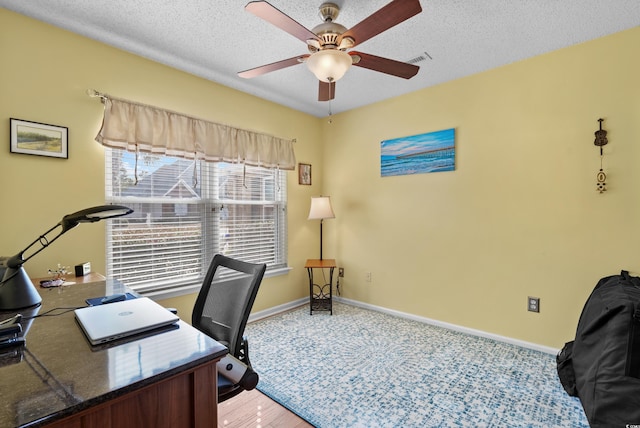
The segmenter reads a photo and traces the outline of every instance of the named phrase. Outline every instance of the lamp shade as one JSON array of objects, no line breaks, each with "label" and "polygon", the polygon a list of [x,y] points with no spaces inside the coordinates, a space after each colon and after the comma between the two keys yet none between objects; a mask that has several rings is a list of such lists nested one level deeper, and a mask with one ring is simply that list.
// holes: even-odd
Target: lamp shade
[{"label": "lamp shade", "polygon": [[[79,224],[88,222],[91,223],[103,220],[130,214],[134,211],[128,207],[117,205],[103,205],[85,209],[68,215],[65,215],[61,221],[35,240],[26,248],[12,257],[5,260],[2,264],[12,268],[17,268],[21,266],[29,259],[37,254],[52,243],[62,235]],[[42,246],[24,259],[24,255],[30,248],[38,243]],[[47,238],[47,235],[59,227],[61,229],[56,236]]]},{"label": "lamp shade", "polygon": [[331,205],[330,197],[326,196],[322,196],[318,197],[311,197],[311,205],[308,220],[318,219],[323,219],[336,218]]},{"label": "lamp shade", "polygon": [[87,222],[91,223],[103,220],[127,215],[133,212],[133,210],[127,207],[118,205],[103,205],[89,208],[64,216],[60,224],[65,232],[81,223]]},{"label": "lamp shade", "polygon": [[351,65],[352,61],[351,56],[347,53],[343,51],[334,49],[324,49],[316,52],[306,59],[306,63],[310,71],[321,81],[328,82],[334,82],[342,78]]}]

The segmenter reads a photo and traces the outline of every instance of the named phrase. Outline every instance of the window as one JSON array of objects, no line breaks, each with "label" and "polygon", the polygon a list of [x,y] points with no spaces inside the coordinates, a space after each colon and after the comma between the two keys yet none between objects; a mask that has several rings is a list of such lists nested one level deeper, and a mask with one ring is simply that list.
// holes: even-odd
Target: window
[{"label": "window", "polygon": [[286,172],[270,169],[225,163],[212,163],[143,153],[137,154],[118,149],[105,148],[106,170],[106,198],[108,203],[115,203],[131,207],[135,213],[107,221],[107,276],[121,281],[138,292],[165,291],[200,285],[214,255],[218,253],[250,262],[265,262],[270,270],[287,267],[286,204]]}]

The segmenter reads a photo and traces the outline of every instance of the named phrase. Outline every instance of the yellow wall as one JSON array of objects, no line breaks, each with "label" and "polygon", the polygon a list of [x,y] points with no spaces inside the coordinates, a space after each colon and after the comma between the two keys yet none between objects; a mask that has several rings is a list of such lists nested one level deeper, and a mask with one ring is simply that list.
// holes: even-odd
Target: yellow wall
[{"label": "yellow wall", "polygon": [[[104,150],[94,139],[102,120],[102,105],[97,99],[88,97],[85,91],[91,88],[119,97],[161,107],[217,122],[287,138],[296,138],[295,151],[299,161],[316,165],[321,161],[320,124],[316,118],[233,90],[39,22],[0,8],[0,51],[3,57],[0,72],[0,175],[2,202],[0,213],[0,255],[14,255],[67,214],[88,207],[104,203]],[[260,310],[304,297],[307,289],[306,274],[302,266],[317,242],[317,226],[306,220],[309,198],[320,193],[323,172],[318,168],[314,173],[313,186],[298,186],[296,171],[288,172],[289,222],[289,260],[294,269],[289,274],[265,280],[253,308]],[[47,268],[90,261],[95,272],[105,272],[104,223],[79,225],[24,265],[28,274],[34,277],[47,276]],[[69,160],[9,153],[9,117],[69,127]],[[181,299],[171,299],[167,304],[178,307],[183,318],[188,316],[193,295]]]},{"label": "yellow wall", "polygon": [[[598,278],[624,269],[640,271],[638,249],[640,130],[640,62],[636,52],[640,37],[638,28],[335,116],[332,123],[229,89],[16,14],[0,8],[0,52],[4,53],[0,76],[0,143],[6,146],[0,157],[3,208],[0,213],[0,255],[13,255],[67,213],[104,202],[103,148],[92,140],[100,127],[102,105],[84,93],[89,88],[219,122],[296,140],[297,161],[313,165],[313,186],[298,186],[296,172],[289,173],[289,261],[294,270],[287,275],[265,279],[253,310],[261,310],[306,296],[305,259],[318,253],[318,223],[306,221],[310,196],[331,194],[337,218],[325,221],[325,258],[335,257],[346,273],[342,286],[343,297],[556,348],[573,335],[580,310]],[[456,131],[456,172],[380,178],[380,140],[455,127]],[[25,265],[30,276],[44,276],[48,267],[91,261],[95,271],[104,271],[104,224],[81,225]],[[69,126],[69,160],[9,154],[9,117]],[[611,144],[605,147],[609,190],[601,196],[595,189],[599,158],[593,139],[601,116]],[[179,308],[182,317],[189,313],[193,295],[162,302]],[[541,297],[541,314],[526,313],[526,296]],[[365,282],[365,272],[372,272],[372,283]]]},{"label": "yellow wall", "polygon": [[[331,125],[323,120],[325,181],[322,190],[332,197],[337,218],[325,222],[326,241],[332,248],[324,251],[345,266],[344,297],[556,348],[572,337],[585,300],[599,278],[625,269],[640,272],[640,58],[636,53],[640,42],[640,28],[617,34],[334,116]],[[380,178],[380,140],[455,127],[456,137],[456,171]],[[604,164],[609,190],[601,195],[596,190],[596,174],[599,168],[599,151],[593,143],[600,116],[608,133]],[[527,296],[541,297],[540,314],[525,311]],[[372,283],[365,282],[365,272],[372,272]],[[429,73],[428,64],[419,73]]]}]

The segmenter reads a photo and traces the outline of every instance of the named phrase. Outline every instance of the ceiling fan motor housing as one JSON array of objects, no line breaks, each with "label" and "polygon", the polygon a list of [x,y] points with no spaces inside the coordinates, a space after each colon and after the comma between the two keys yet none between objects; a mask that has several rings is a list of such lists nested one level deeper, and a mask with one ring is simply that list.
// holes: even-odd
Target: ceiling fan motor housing
[{"label": "ceiling fan motor housing", "polygon": [[339,7],[333,3],[323,3],[320,7],[319,14],[324,22],[314,27],[311,31],[317,36],[319,40],[307,40],[308,48],[311,53],[326,49],[338,49],[344,51],[350,48],[354,45],[354,40],[350,37],[341,38],[341,35],[347,31],[347,28],[342,25],[335,22],[339,12]]},{"label": "ceiling fan motor housing", "polygon": [[[316,26],[312,30],[318,37],[320,39],[319,48],[309,43],[310,51],[314,52],[319,49],[334,49],[338,48],[339,40],[340,35],[347,31],[346,27],[334,22],[326,22]],[[312,47],[316,49],[312,51]]]},{"label": "ceiling fan motor housing", "polygon": [[327,2],[322,4],[319,9],[319,14],[321,18],[324,22],[331,21],[335,21],[339,13],[339,6],[334,3]]}]

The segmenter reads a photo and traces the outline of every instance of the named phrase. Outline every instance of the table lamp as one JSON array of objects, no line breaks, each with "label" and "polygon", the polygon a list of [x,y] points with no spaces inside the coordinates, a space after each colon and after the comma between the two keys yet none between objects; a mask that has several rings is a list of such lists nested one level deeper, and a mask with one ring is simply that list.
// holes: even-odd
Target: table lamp
[{"label": "table lamp", "polygon": [[[0,257],[0,272],[4,271],[4,275],[0,283],[0,310],[4,311],[15,310],[39,305],[42,300],[22,265],[52,243],[62,235],[80,223],[95,222],[106,219],[128,215],[134,211],[130,208],[118,205],[104,205],[89,208],[64,216],[61,221],[36,239],[23,250],[11,257]],[[25,258],[24,254],[32,247],[38,243],[42,246]],[[51,233],[60,227],[59,233],[51,239],[46,236]]]},{"label": "table lamp", "polygon": [[330,198],[329,196],[321,196],[319,197],[311,197],[311,205],[308,220],[320,219],[320,260],[323,260],[322,253],[322,237],[323,233],[322,231],[323,219],[336,218],[332,208]]}]

